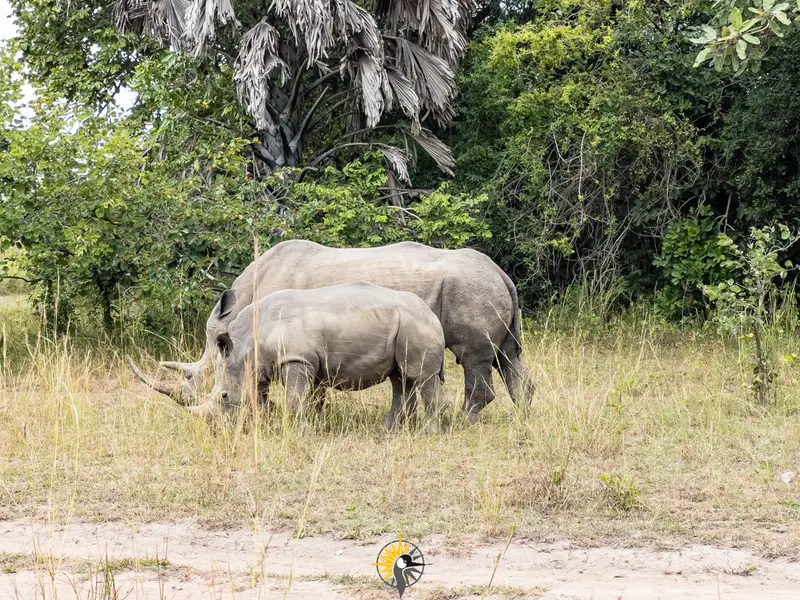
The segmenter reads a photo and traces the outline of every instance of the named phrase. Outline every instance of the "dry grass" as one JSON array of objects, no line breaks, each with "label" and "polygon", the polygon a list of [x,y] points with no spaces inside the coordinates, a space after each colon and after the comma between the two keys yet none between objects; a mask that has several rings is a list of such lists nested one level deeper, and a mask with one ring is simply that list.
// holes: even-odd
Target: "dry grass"
[{"label": "dry grass", "polygon": [[[322,421],[300,426],[276,414],[263,416],[255,427],[215,429],[135,382],[118,352],[64,338],[55,343],[31,336],[24,342],[23,310],[8,303],[0,308],[8,346],[0,375],[0,518],[34,518],[56,522],[93,520],[164,521],[191,519],[210,526],[253,525],[296,531],[299,522],[304,535],[323,533],[367,539],[384,533],[505,536],[514,525],[519,536],[546,539],[567,536],[578,542],[679,543],[686,540],[756,544],[771,553],[794,552],[800,544],[798,482],[782,483],[781,472],[800,470],[799,365],[780,364],[778,402],[768,408],[755,407],[749,396],[747,363],[740,360],[736,347],[710,335],[661,333],[642,323],[589,339],[578,332],[529,332],[524,348],[538,386],[534,415],[519,415],[502,392],[474,427],[457,419],[449,432],[436,436],[413,430],[387,435],[382,424],[391,399],[387,384],[360,394],[333,394]],[[449,358],[446,392],[454,408],[462,403],[462,375]],[[787,354],[796,350],[793,339],[778,341]],[[318,472],[313,495],[308,492],[315,468]]]}]

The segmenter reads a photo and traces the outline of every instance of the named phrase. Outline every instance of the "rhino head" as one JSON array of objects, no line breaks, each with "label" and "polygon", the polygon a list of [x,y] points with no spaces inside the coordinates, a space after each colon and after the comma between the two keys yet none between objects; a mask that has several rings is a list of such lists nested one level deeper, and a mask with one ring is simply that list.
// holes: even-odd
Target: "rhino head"
[{"label": "rhino head", "polygon": [[174,399],[178,403],[185,406],[193,404],[204,384],[204,377],[209,368],[213,366],[218,350],[218,339],[221,334],[227,334],[228,327],[236,315],[236,295],[232,288],[224,291],[211,313],[206,325],[206,347],[203,355],[198,362],[185,362],[163,361],[159,363],[159,367],[165,368],[182,372],[184,376],[181,380],[175,381],[156,379],[145,375],[129,357],[129,363],[135,375],[147,386]]}]

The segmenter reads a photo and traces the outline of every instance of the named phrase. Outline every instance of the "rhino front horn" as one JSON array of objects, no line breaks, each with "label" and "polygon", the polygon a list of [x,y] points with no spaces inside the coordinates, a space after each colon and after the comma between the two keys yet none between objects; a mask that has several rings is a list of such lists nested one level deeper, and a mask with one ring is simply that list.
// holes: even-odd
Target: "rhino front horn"
[{"label": "rhino front horn", "polygon": [[182,383],[172,383],[164,381],[160,381],[152,378],[146,375],[139,369],[131,358],[128,359],[129,364],[134,373],[144,384],[160,393],[169,396],[181,405],[189,405],[189,398],[184,388]]}]

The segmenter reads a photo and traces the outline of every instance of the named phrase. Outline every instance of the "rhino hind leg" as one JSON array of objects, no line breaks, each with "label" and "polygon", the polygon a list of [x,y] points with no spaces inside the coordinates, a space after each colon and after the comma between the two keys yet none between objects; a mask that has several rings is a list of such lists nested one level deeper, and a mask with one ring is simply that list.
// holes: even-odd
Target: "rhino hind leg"
[{"label": "rhino hind leg", "polygon": [[465,377],[465,394],[464,411],[469,422],[474,424],[478,419],[478,413],[495,398],[495,394],[492,381],[492,373],[493,359],[474,361],[465,356],[463,362]]},{"label": "rhino hind leg", "polygon": [[392,406],[386,418],[386,427],[388,431],[393,431],[403,426],[408,419],[412,418],[416,410],[416,391],[414,382],[403,376],[398,369],[393,372],[390,376],[390,380],[392,384],[393,395]]},{"label": "rhino hind leg", "polygon": [[419,395],[425,408],[427,427],[431,433],[437,433],[442,431],[444,408],[439,399],[441,384],[438,374],[433,374],[417,386]]}]

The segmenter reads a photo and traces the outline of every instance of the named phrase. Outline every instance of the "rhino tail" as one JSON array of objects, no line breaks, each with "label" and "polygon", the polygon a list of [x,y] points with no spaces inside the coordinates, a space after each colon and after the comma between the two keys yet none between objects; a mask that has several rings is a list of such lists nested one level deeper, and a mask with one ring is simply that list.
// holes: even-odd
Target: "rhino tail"
[{"label": "rhino tail", "polygon": [[440,368],[439,373],[440,382],[443,384],[445,383],[445,370],[444,359],[443,357]]},{"label": "rhino tail", "polygon": [[[515,352],[517,357],[521,356],[522,350],[522,319],[521,310],[519,304],[518,295],[516,287],[507,274],[501,268],[500,270],[502,277],[512,301],[512,320],[508,327],[508,333],[506,337],[506,341],[503,345],[505,351],[512,350]],[[507,344],[510,336],[512,339],[512,344]]]}]

